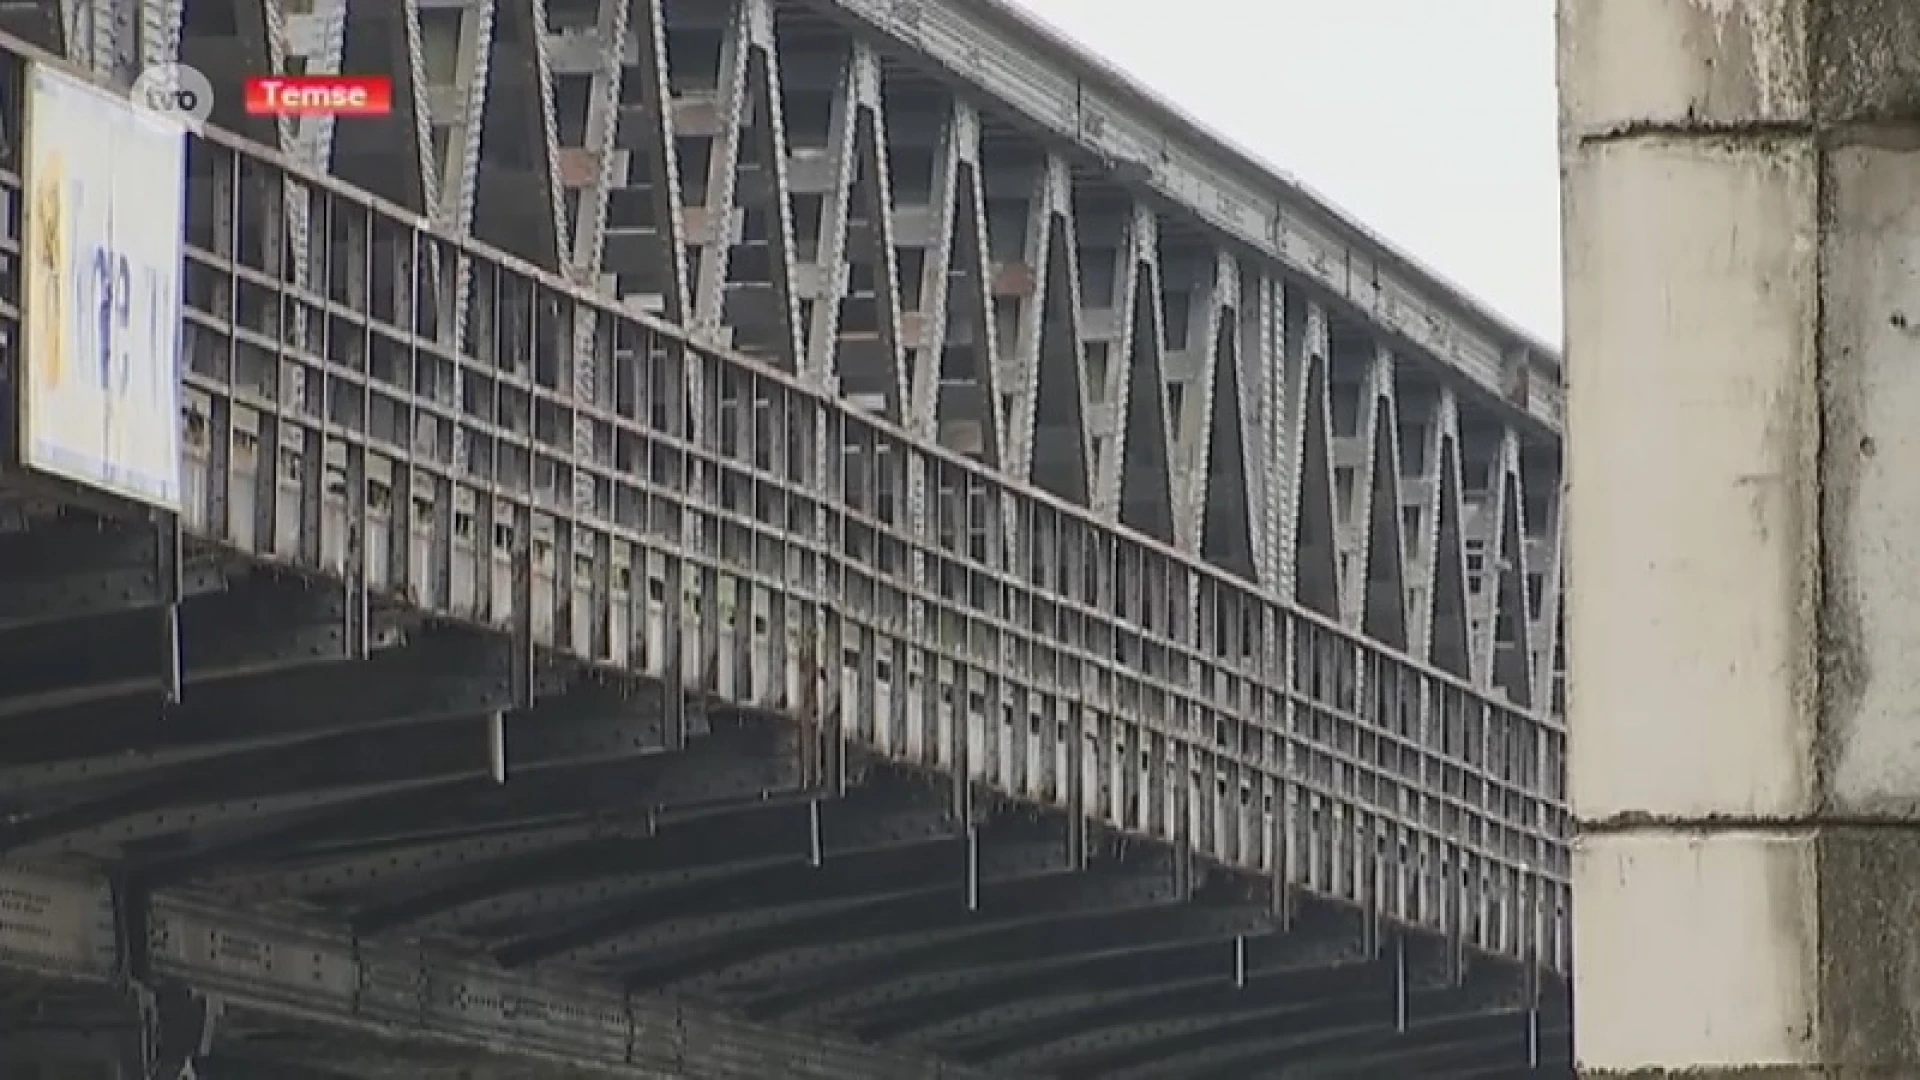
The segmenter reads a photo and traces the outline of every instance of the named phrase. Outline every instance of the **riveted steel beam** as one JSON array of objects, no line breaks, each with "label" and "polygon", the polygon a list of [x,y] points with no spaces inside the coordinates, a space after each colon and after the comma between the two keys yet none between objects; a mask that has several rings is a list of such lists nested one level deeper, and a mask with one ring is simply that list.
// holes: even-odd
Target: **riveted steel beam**
[{"label": "riveted steel beam", "polygon": [[1048,1015],[1048,1002],[1069,1006],[1052,1019],[1071,1018],[1074,1031],[1086,1020],[1115,1015],[1114,1024],[1162,1014],[1146,1005],[1213,1007],[1210,992],[1219,988],[1246,991],[1249,1004],[1258,996],[1290,1002],[1331,990],[1343,992],[1355,985],[1369,985],[1386,977],[1367,953],[1358,920],[1328,920],[1334,925],[1279,933],[1269,907],[1227,903],[1215,908],[1213,927],[1172,920],[1172,934],[1145,944],[1102,952],[1089,941],[1078,951],[1037,950],[1036,962],[1005,958],[996,966],[982,965],[966,983],[902,1003],[885,1004],[862,1014],[855,1027],[867,1038],[927,1037],[956,1046],[963,1057],[993,1057],[1046,1030],[1045,1023],[1024,1032],[1016,1014]]},{"label": "riveted steel beam", "polygon": [[54,705],[148,691],[169,695],[178,685],[346,659],[354,655],[354,606],[341,588],[292,580],[255,577],[246,586],[194,597],[179,606],[178,621],[157,621],[136,610],[96,620],[48,625],[30,635],[17,635],[5,645],[9,662],[0,675],[0,715],[17,714]]},{"label": "riveted steel beam", "polygon": [[[292,748],[275,746],[187,760],[131,775],[83,781],[33,791],[33,810],[13,816],[0,830],[0,852],[15,852],[132,816],[208,804],[263,799],[292,789],[373,788],[406,782],[421,776],[489,767],[485,718],[463,718],[391,731],[322,735]],[[25,793],[14,787],[15,799]]]},{"label": "riveted steel beam", "polygon": [[931,975],[984,962],[979,957],[1012,954],[1028,957],[1034,949],[1061,951],[1063,943],[1105,940],[1145,932],[1145,928],[1178,918],[1183,897],[1175,885],[1163,852],[1154,857],[1102,860],[1066,871],[1000,881],[985,880],[972,908],[958,916],[922,906],[904,919],[870,920],[845,928],[837,941],[850,945],[872,937],[923,936],[920,942],[889,940],[886,948],[810,965],[808,970],[787,973],[769,988],[743,1000],[749,1014],[770,1020],[825,1009],[917,973]]},{"label": "riveted steel beam", "polygon": [[960,827],[924,810],[895,823],[849,821],[845,841],[833,843],[818,823],[810,824],[806,849],[759,861],[738,871],[684,881],[619,899],[563,927],[509,942],[496,952],[501,964],[512,968],[591,948],[662,923],[753,911],[770,905],[853,904],[874,896],[916,892],[943,884],[956,891],[964,889],[981,854],[975,829]]},{"label": "riveted steel beam", "polygon": [[501,641],[456,631],[418,633],[367,660],[324,663],[282,674],[253,674],[195,686],[181,703],[167,708],[149,695],[133,695],[38,711],[0,728],[0,779],[19,766],[47,766],[65,762],[95,778],[105,772],[131,772],[167,761],[301,740],[319,734],[359,731],[511,708],[506,649]]},{"label": "riveted steel beam", "polygon": [[[777,1062],[790,1046],[815,1066],[802,1077],[889,1078],[936,1075],[945,1080],[985,1080],[979,1071],[933,1063],[910,1052],[862,1046],[841,1038],[756,1026],[686,1002],[649,995],[623,995],[606,983],[563,972],[544,972],[536,979],[501,970],[467,952],[414,942],[370,943],[327,925],[189,893],[159,892],[141,901],[149,934],[136,938],[115,937],[115,905],[137,900],[95,877],[0,864],[0,896],[6,897],[8,917],[0,922],[0,964],[14,971],[35,971],[78,987],[104,987],[116,971],[131,967],[223,1002],[228,1015],[276,1016],[359,1040],[397,1037],[519,1059],[526,1067],[502,1075],[524,1080],[538,1067],[638,1078],[666,1075],[738,1076],[741,1047],[757,1048]],[[445,1075],[420,1068],[404,1076]]]},{"label": "riveted steel beam", "polygon": [[[520,743],[503,782],[487,716],[469,734],[480,753],[469,754],[469,742],[441,746],[447,765],[378,788],[351,792],[358,798],[332,800],[279,813],[264,813],[220,827],[187,830],[137,845],[128,853],[141,873],[168,881],[185,881],[220,869],[237,892],[267,895],[320,887],[330,880],[373,885],[401,871],[428,872],[438,863],[470,862],[478,853],[458,850],[463,836],[494,836],[535,825],[556,827],[655,805],[683,805],[704,799],[760,795],[777,784],[777,778],[755,772],[749,759],[717,775],[704,774],[696,754],[666,755],[660,743],[607,738],[605,729],[555,708],[546,707],[508,718],[509,731],[518,726],[551,728],[552,734]],[[628,746],[617,756],[607,749],[609,742]],[[369,741],[367,749],[377,754],[382,747]]]},{"label": "riveted steel beam", "polygon": [[1277,1030],[1301,1032],[1302,1053],[1361,1035],[1369,1025],[1382,1038],[1414,1015],[1439,1014],[1519,1000],[1521,979],[1516,970],[1504,969],[1462,986],[1454,984],[1440,942],[1422,940],[1396,942],[1387,956],[1368,965],[1347,965],[1298,974],[1261,973],[1237,977],[1223,984],[1179,987],[1101,1006],[1080,1015],[1073,1031],[1044,1043],[1032,1043],[993,1059],[1011,1068],[1042,1070],[1081,1080],[1170,1059],[1228,1042],[1262,1038]]},{"label": "riveted steel beam", "polygon": [[[1217,1043],[1202,1051],[1146,1063],[1142,1069],[1116,1072],[1115,1080],[1136,1080],[1175,1073],[1191,1080],[1232,1080],[1252,1076],[1289,1080],[1354,1080],[1410,1076],[1456,1078],[1491,1070],[1509,1070],[1503,1075],[1541,1078],[1571,1075],[1570,1008],[1563,990],[1533,1008],[1496,1009],[1469,1015],[1428,1017],[1410,1021],[1397,1031],[1374,1026],[1347,1033],[1319,1033],[1317,1038],[1292,1031],[1275,1031],[1263,1038]],[[1318,1047],[1340,1048],[1316,1053]]]},{"label": "riveted steel beam", "polygon": [[888,790],[857,789],[844,799],[809,798],[742,805],[676,816],[653,813],[625,822],[608,822],[578,840],[476,865],[355,912],[350,920],[359,932],[370,935],[401,928],[428,917],[516,891],[575,881],[645,876],[669,871],[818,857],[860,837],[897,829],[917,834],[948,831],[942,799],[888,785]]},{"label": "riveted steel beam", "polygon": [[224,568],[208,558],[192,559],[179,568],[176,582],[163,529],[144,524],[111,523],[78,516],[69,516],[0,539],[0,632],[53,622],[162,607],[180,595],[196,596],[224,589],[228,575]]},{"label": "riveted steel beam", "polygon": [[[1467,1061],[1468,1055],[1436,1065],[1436,1071],[1426,1074],[1434,1080],[1567,1080],[1575,1075],[1571,1046],[1571,1027],[1564,1026],[1541,1032],[1538,1040],[1541,1046],[1550,1048],[1530,1064],[1515,1064],[1511,1054],[1496,1061],[1494,1052],[1484,1052]],[[1376,1065],[1364,1070],[1350,1071],[1347,1075],[1354,1080],[1396,1080],[1401,1074]],[[1293,1080],[1283,1072],[1268,1073],[1264,1080]],[[1222,1077],[1210,1080],[1226,1080]]]},{"label": "riveted steel beam", "polygon": [[965,868],[957,880],[943,875],[909,888],[884,887],[850,903],[827,910],[809,910],[734,932],[707,936],[664,957],[624,971],[629,988],[650,989],[746,967],[740,974],[751,980],[792,969],[778,957],[793,950],[836,946],[857,949],[863,944],[889,950],[907,947],[900,939],[909,935],[938,936],[992,917],[982,910],[981,898],[989,890],[1002,897],[1042,882],[1053,883],[1075,869],[1061,821],[989,821],[966,832]]},{"label": "riveted steel beam", "polygon": [[[1522,1011],[1490,1011],[1461,1016],[1430,1018],[1399,1031],[1372,1026],[1345,1033],[1326,1033],[1315,1039],[1293,1036],[1241,1041],[1147,1063],[1142,1069],[1111,1073],[1115,1080],[1136,1080],[1175,1070],[1196,1080],[1217,1080],[1261,1074],[1299,1077],[1352,1078],[1372,1076],[1433,1076],[1453,1069],[1529,1061],[1539,1015]],[[1568,1030],[1563,1014],[1538,1030],[1550,1033]]]},{"label": "riveted steel beam", "polygon": [[[639,748],[624,758],[582,760],[564,751],[545,761],[523,756],[500,783],[492,773],[451,776],[403,790],[364,795],[358,804],[265,822],[252,834],[228,838],[228,847],[207,857],[227,870],[221,885],[231,893],[261,901],[353,885],[354,898],[341,901],[352,911],[390,903],[420,890],[419,876],[447,872],[547,846],[577,844],[596,834],[613,835],[657,819],[786,797],[798,789],[799,775],[792,741],[769,725],[731,723],[722,716],[711,733],[677,754],[661,746]],[[536,881],[497,895],[488,892],[468,910],[451,909],[447,916],[511,917],[539,907],[525,898],[543,887]],[[590,878],[548,887],[570,905],[599,886]]]},{"label": "riveted steel beam", "polygon": [[[1539,1011],[1520,1008],[1509,979],[1491,986],[1474,984],[1415,996],[1390,1020],[1346,1032],[1331,1031],[1312,1036],[1296,1036],[1282,1053],[1271,1047],[1269,1059],[1294,1067],[1312,1067],[1335,1072],[1369,1063],[1390,1063],[1425,1076],[1428,1065],[1501,1047],[1507,1050],[1507,1060],[1525,1057],[1534,1025],[1544,1018]],[[1545,1018],[1551,1026],[1567,1026],[1565,1002]],[[1188,1066],[1198,1040],[1187,1040],[1188,1054],[1176,1054],[1172,1059]],[[1217,1045],[1197,1051],[1210,1056],[1217,1054]]]}]

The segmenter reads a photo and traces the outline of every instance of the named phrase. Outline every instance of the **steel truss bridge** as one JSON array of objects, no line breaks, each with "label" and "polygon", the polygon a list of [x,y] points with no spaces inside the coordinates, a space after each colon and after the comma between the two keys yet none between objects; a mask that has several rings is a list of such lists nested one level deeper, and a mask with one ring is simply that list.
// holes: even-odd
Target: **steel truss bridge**
[{"label": "steel truss bridge", "polygon": [[[1424,1077],[1567,1076],[1569,927],[1560,632],[1560,362],[1327,206],[990,0],[5,0],[0,78],[0,379],[19,372],[24,72],[48,57],[124,86],[142,65],[181,56],[214,80],[217,125],[189,149],[184,513],[155,517],[13,469],[0,516],[0,1075],[23,1076],[518,1078]],[[239,77],[260,71],[391,73],[394,120],[264,123],[237,113]]]}]

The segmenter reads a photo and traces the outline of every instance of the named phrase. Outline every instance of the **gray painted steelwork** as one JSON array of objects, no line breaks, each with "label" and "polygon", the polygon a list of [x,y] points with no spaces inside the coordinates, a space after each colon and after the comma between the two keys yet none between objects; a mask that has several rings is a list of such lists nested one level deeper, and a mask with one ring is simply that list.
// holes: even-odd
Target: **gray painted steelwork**
[{"label": "gray painted steelwork", "polygon": [[[1567,949],[1555,438],[1526,412],[1546,397],[1514,367],[1501,403],[1336,289],[1226,241],[1147,182],[1010,123],[1010,105],[956,93],[923,62],[849,34],[834,8],[743,2],[312,5],[179,10],[180,48],[227,88],[248,64],[394,72],[418,144],[347,126],[248,131],[284,156],[221,136],[198,142],[190,194],[188,452],[192,495],[179,537],[16,477],[0,565],[1,842],[23,865],[73,859],[126,876],[131,896],[208,905],[286,904],[295,935],[352,931],[340,941],[402,956],[417,934],[474,957],[502,986],[593,986],[843,1033],[816,1043],[696,1037],[667,1075],[1260,1075],[1563,1070]],[[122,986],[180,988],[273,1013],[271,990],[131,960],[122,925]],[[540,1039],[474,1019],[494,1050],[542,1053]],[[432,1039],[425,998],[392,1035]],[[167,609],[178,663],[165,663],[153,614]],[[156,719],[160,691],[181,683],[181,704]]]}]

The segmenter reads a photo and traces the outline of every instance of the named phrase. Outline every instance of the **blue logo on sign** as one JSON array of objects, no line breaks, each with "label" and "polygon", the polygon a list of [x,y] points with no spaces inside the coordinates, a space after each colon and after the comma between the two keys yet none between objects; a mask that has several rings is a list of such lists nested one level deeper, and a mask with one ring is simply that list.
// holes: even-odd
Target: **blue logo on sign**
[{"label": "blue logo on sign", "polygon": [[[94,285],[98,291],[97,342],[101,389],[111,397],[117,392],[125,393],[130,376],[130,355],[116,355],[116,331],[130,329],[132,294],[130,264],[126,256],[102,247],[95,250],[93,262]],[[114,378],[116,365],[119,369],[117,387]]]},{"label": "blue logo on sign", "polygon": [[[86,193],[80,183],[74,183],[68,210],[76,228],[69,230],[89,257],[76,263],[75,329],[81,355],[91,354],[96,362],[97,385],[103,396],[104,417],[110,438],[114,407],[125,403],[131,390],[144,397],[164,392],[157,380],[174,375],[165,359],[172,302],[164,267],[146,265],[138,250],[129,251],[118,245],[110,207],[103,229],[91,236],[84,236],[82,209]],[[137,375],[142,385],[133,387]]]}]

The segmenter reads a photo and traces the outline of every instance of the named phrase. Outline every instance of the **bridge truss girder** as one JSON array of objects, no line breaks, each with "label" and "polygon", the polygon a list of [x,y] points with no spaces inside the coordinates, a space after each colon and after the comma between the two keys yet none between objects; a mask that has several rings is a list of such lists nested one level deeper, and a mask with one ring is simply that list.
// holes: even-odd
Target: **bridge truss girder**
[{"label": "bridge truss girder", "polygon": [[[1117,100],[1087,98],[1075,139],[1035,133],[1030,101],[983,99],[933,61],[889,38],[909,31],[846,0],[476,0],[367,6],[322,0],[293,15],[276,0],[32,0],[1,22],[58,51],[56,25],[100,27],[83,58],[164,57],[171,45],[215,79],[224,125],[478,239],[863,403],[890,421],[1235,573],[1530,708],[1557,712],[1562,683],[1558,378],[1533,349],[1485,344],[1470,327],[1383,293],[1391,268],[1298,222],[1276,227],[1292,257],[1251,249],[1211,211],[1164,198],[1156,170],[1114,150],[1136,114]],[[244,73],[302,69],[388,72],[410,140],[317,118],[267,127],[236,109]],[[457,336],[477,287],[463,263],[447,268]],[[298,248],[310,226],[304,200],[288,197],[285,226]],[[953,32],[988,33],[963,3]],[[1358,259],[1369,258],[1373,291],[1353,279]],[[574,348],[592,353],[587,329],[574,327]]]},{"label": "bridge truss girder", "polygon": [[[664,1038],[680,1055],[720,1053],[715,1006],[855,1035],[805,1044],[826,1075],[917,1075],[942,1058],[1073,1075],[1120,1055],[1167,1076],[1315,1068],[1388,1075],[1414,1053],[1435,1071],[1558,1063],[1564,1038],[1554,975],[1566,951],[1553,657],[1558,651],[1553,440],[1361,321],[1325,290],[1228,246],[1115,171],[1092,165],[802,7],[749,2],[595,8],[632,39],[617,65],[566,52],[565,18],[490,3],[363,28],[322,3],[292,29],[269,6],[262,54],[327,67],[355,41],[409,42],[389,63],[427,125],[425,152],[372,160],[328,132],[272,133],[295,159],[380,183],[435,232],[209,140],[194,150],[190,432],[198,498],[177,533],[27,509],[0,581],[0,624],[26,663],[8,725],[33,725],[6,777],[17,808],[0,843],[23,864],[105,859],[125,911],[203,904],[216,922],[268,903],[301,912],[273,933],[333,935],[356,966],[389,945],[430,989],[418,940],[441,941],[507,999],[568,977],[605,1030],[548,1038],[463,998],[444,1031],[418,992],[413,1033],[509,1039],[524,1054]],[[685,334],[614,311],[448,238],[469,229],[558,272],[681,320]],[[286,1012],[288,989],[219,983],[223,963],[130,977],[215,994],[241,1015]],[[572,153],[561,132],[606,139],[607,95],[624,81],[654,155]],[[495,73],[532,71],[538,108],[477,111]],[[63,670],[83,640],[127,671]],[[971,348],[972,384],[939,375],[948,349]],[[186,49],[226,22],[183,11]],[[1032,954],[987,965],[972,954],[1025,940]],[[348,1063],[351,1051],[307,1042],[293,1056]],[[1131,1005],[1084,991],[1087,979],[1123,983]],[[347,983],[399,977],[349,965]],[[676,159],[705,138],[702,170]]]}]

